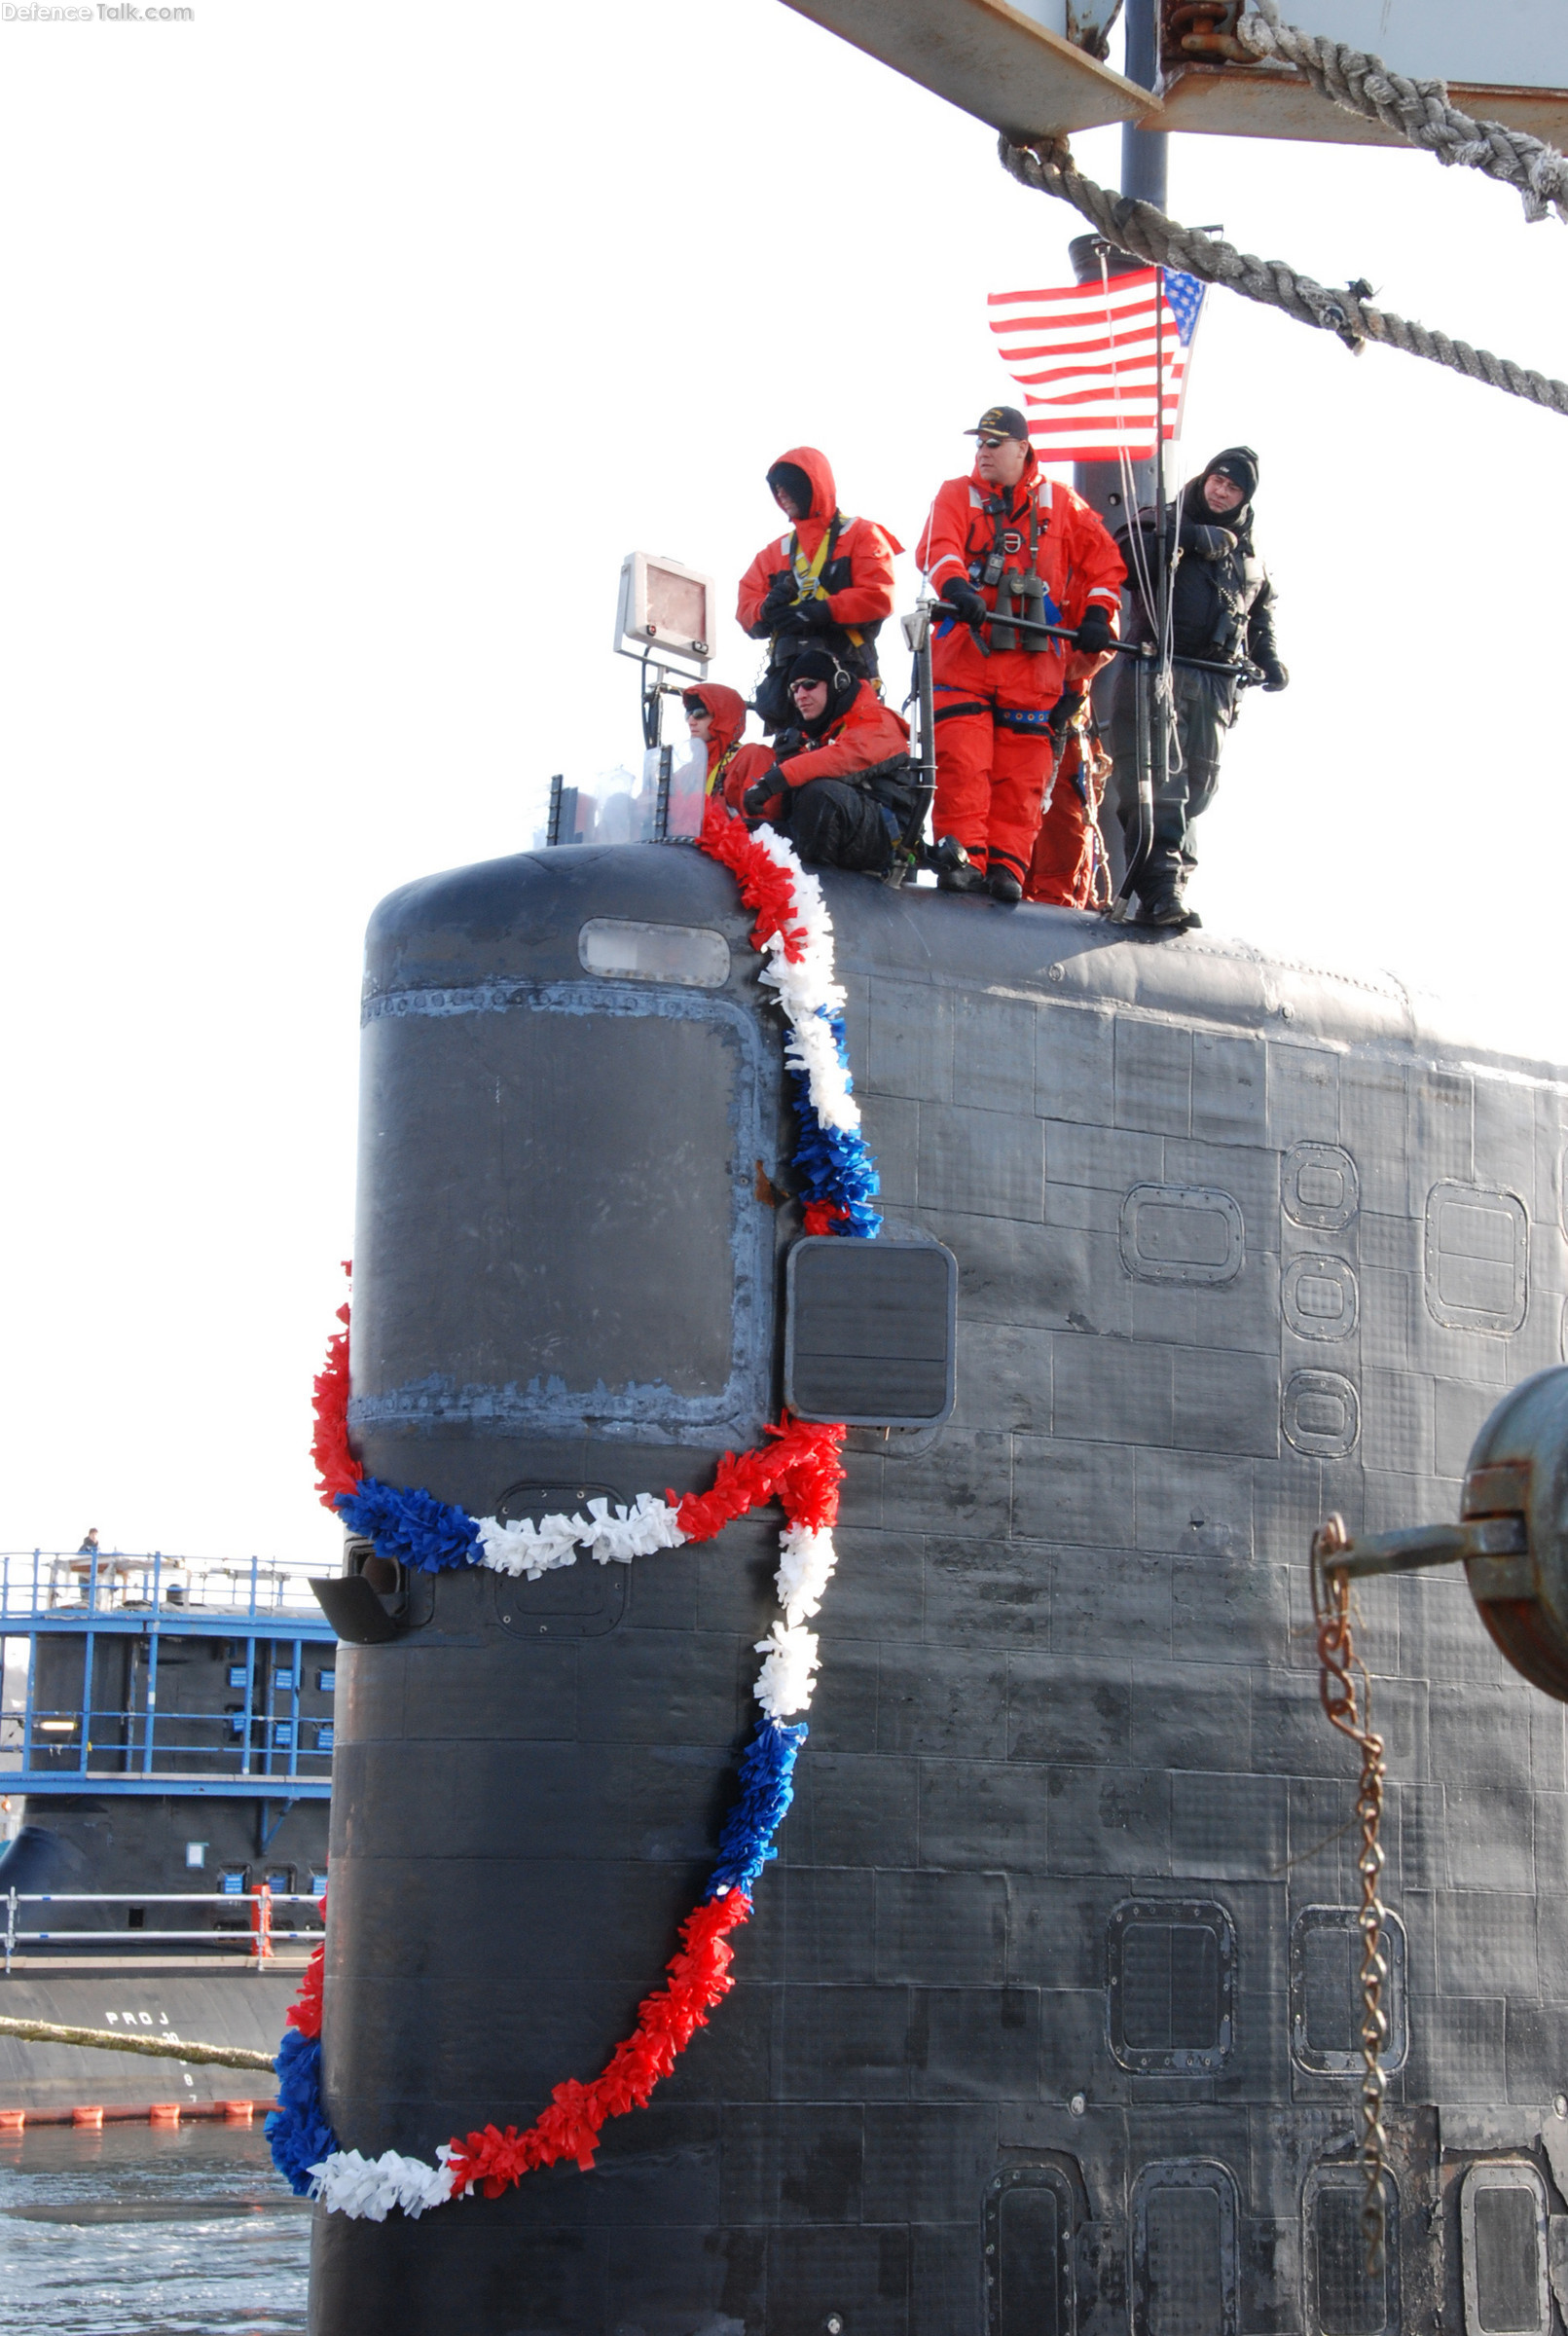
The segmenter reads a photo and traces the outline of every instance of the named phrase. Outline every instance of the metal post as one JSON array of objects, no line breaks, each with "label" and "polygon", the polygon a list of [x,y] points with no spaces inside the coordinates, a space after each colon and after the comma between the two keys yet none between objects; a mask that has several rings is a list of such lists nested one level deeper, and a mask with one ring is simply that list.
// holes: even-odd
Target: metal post
[{"label": "metal post", "polygon": [[[1112,532],[1136,521],[1138,507],[1152,493],[1154,465],[1147,459],[1131,462],[1131,508],[1126,508],[1118,461],[1078,462],[1075,468],[1075,487]],[[1168,133],[1141,129],[1127,123],[1122,129],[1121,193],[1167,207]],[[1159,86],[1159,0],[1126,0],[1124,76],[1152,91]],[[1102,237],[1084,235],[1070,243],[1070,259],[1079,282],[1099,281],[1102,252],[1111,277],[1142,270],[1147,262],[1105,245]],[[1123,877],[1126,850],[1117,815],[1122,781],[1113,774],[1100,816],[1101,837],[1117,890]],[[1091,686],[1091,700],[1101,725],[1109,723],[1115,689],[1142,688],[1142,682],[1109,669]]]},{"label": "metal post", "polygon": [[[1168,132],[1144,130],[1130,122],[1122,128],[1121,194],[1152,203],[1163,210],[1167,207],[1168,163]],[[1159,0],[1126,0],[1124,77],[1153,91],[1158,88],[1160,76]]]},{"label": "metal post", "polygon": [[641,678],[642,686],[641,711],[644,746],[649,751],[662,746],[662,685],[667,668],[653,667],[651,680],[648,656],[644,653],[641,663]]},{"label": "metal post", "polygon": [[251,1749],[252,1706],[253,1700],[256,1640],[253,1636],[246,1638],[246,1665],[245,1670],[241,1773],[248,1776],[252,1771]]},{"label": "metal post", "polygon": [[546,837],[547,848],[557,847],[562,843],[561,827],[564,774],[556,774],[551,777],[547,817]]},{"label": "metal post", "polygon": [[8,1892],[5,1945],[5,1975],[10,1977],[16,1937],[16,1923],[18,1901],[18,1893],[14,1885]]},{"label": "metal post", "polygon": [[1157,581],[1157,624],[1156,658],[1152,671],[1152,727],[1149,769],[1152,803],[1148,846],[1151,854],[1158,809],[1165,795],[1169,773],[1169,757],[1174,712],[1172,672],[1169,665],[1171,570],[1165,510],[1163,325],[1165,303],[1163,270],[1156,275],[1156,385],[1154,448]]},{"label": "metal post", "polygon": [[87,1770],[91,1710],[91,1692],[93,1660],[95,1640],[93,1631],[90,1628],[85,1635],[83,1699],[80,1728],[79,1771],[85,1775]]},{"label": "metal post", "polygon": [[665,745],[659,748],[658,775],[654,818],[653,840],[661,843],[669,840],[669,821],[673,762],[673,747]]},{"label": "metal post", "polygon": [[936,748],[932,667],[930,630],[928,625],[925,639],[917,655],[917,663],[921,734],[921,765],[923,785],[929,805],[933,801],[936,778]]},{"label": "metal post", "polygon": [[143,1758],[143,1774],[152,1774],[156,1714],[158,1659],[160,1635],[156,1604],[148,1644],[148,1670],[146,1691]]},{"label": "metal post", "polygon": [[298,1775],[300,1718],[300,1695],[303,1641],[297,1638],[293,1643],[293,1691],[291,1708],[291,1731],[290,1753],[287,1771],[290,1777]]},{"label": "metal post", "polygon": [[33,1732],[37,1638],[31,1635],[27,1641],[27,1666],[24,1696],[22,1770],[24,1775],[31,1772],[33,1762]]}]

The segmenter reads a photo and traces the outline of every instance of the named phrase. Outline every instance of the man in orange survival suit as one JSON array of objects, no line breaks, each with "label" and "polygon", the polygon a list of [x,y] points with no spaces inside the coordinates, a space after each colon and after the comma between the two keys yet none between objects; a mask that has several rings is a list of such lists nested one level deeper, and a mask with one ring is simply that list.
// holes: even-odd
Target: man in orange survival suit
[{"label": "man in orange survival suit", "polygon": [[791,448],[769,468],[767,482],[777,503],[791,523],[790,532],[764,545],[741,581],[737,615],[742,628],[751,637],[770,643],[769,665],[753,700],[765,730],[773,732],[793,720],[786,687],[793,661],[803,648],[816,644],[833,652],[842,668],[858,678],[877,678],[876,635],[894,602],[893,556],[903,548],[886,529],[837,510],[835,478],[825,456],[812,447]]},{"label": "man in orange survival suit", "polygon": [[797,658],[787,681],[797,725],[779,739],[781,759],[748,785],[733,777],[739,807],[750,821],[761,820],[787,831],[803,860],[879,875],[891,867],[893,837],[902,829],[914,793],[914,781],[891,776],[868,784],[857,775],[908,750],[909,726],[878,698],[871,684],[848,673],[827,650],[812,648]]},{"label": "man in orange survival suit", "polygon": [[[937,765],[933,834],[954,837],[966,848],[971,865],[941,874],[940,888],[960,892],[987,888],[999,900],[1017,902],[1028,874],[1053,752],[1047,718],[1065,684],[1097,671],[1114,637],[1125,567],[1106,529],[1076,493],[1043,477],[1021,411],[993,406],[968,434],[978,439],[974,471],[939,487],[917,556],[933,591],[960,615],[939,622],[932,646]],[[1075,628],[1072,644],[1031,639],[992,619],[1001,593],[1007,597],[1003,611]]]}]

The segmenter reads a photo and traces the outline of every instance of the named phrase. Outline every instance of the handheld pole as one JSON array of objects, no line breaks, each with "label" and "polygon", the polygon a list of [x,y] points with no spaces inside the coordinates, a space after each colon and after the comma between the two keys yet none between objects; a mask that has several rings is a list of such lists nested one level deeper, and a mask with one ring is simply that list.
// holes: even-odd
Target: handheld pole
[{"label": "handheld pole", "polygon": [[918,707],[920,760],[913,768],[918,780],[914,799],[893,846],[891,864],[884,880],[895,890],[921,862],[926,823],[934,796],[936,770],[933,687],[930,646],[931,620],[936,604],[924,595],[912,615],[901,620],[906,641],[914,655],[913,695]]},{"label": "handheld pole", "polygon": [[[1174,655],[1168,662],[1185,669],[1215,672],[1244,681],[1262,678],[1261,670],[1248,662],[1230,663]],[[1005,621],[1014,629],[1033,633],[1070,643],[1076,639],[1075,629],[1010,615]],[[1116,639],[1109,644],[1110,653],[1146,662],[1154,661],[1158,651],[1149,644]],[[940,601],[932,605],[932,615],[951,617],[962,623],[960,612]]]},{"label": "handheld pole", "polygon": [[[1155,807],[1162,800],[1168,784],[1173,706],[1172,701],[1169,544],[1165,506],[1163,337],[1164,273],[1156,274],[1156,390],[1154,443],[1157,581],[1157,661],[1153,673],[1150,744],[1150,757],[1147,766],[1149,806],[1148,838],[1143,855],[1146,864],[1153,847]],[[1144,768],[1140,770],[1140,821],[1143,824]],[[1133,888],[1131,870],[1121,889],[1124,898]]]}]

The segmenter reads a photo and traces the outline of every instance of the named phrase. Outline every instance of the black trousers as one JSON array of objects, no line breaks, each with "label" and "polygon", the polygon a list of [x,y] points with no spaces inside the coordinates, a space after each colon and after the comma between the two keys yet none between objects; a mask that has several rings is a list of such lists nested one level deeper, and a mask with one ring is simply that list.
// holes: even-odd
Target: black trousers
[{"label": "black trousers", "polygon": [[879,875],[887,872],[892,862],[892,841],[881,804],[866,790],[838,780],[819,780],[789,793],[786,803],[787,821],[783,821],[803,861]]},{"label": "black trousers", "polygon": [[[1146,900],[1168,889],[1181,889],[1196,863],[1194,824],[1213,800],[1218,785],[1223,744],[1236,712],[1235,682],[1226,676],[1177,665],[1172,674],[1173,698],[1166,783],[1154,794],[1152,850],[1138,891]],[[1136,838],[1136,720],[1133,698],[1135,674],[1129,662],[1120,675],[1112,730],[1117,811],[1130,853]]]}]

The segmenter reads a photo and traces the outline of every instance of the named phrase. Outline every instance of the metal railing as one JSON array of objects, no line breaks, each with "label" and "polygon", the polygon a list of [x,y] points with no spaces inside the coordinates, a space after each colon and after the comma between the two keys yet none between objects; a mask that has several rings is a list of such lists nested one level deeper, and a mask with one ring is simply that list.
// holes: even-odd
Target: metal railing
[{"label": "metal railing", "polygon": [[[280,1943],[306,1941],[318,1946],[324,1935],[324,1921],[300,1929],[278,1929],[272,1911],[281,1905],[307,1905],[320,1913],[323,1901],[318,1893],[275,1891],[264,1883],[248,1890],[197,1893],[38,1893],[11,1890],[5,1894],[4,1970],[9,1977],[15,1953],[29,1946],[90,1945],[123,1951],[128,1942],[140,1946],[149,1943],[193,1942],[229,1952],[243,1944],[247,1957],[265,1966]],[[144,1908],[154,1906],[249,1908],[249,1920],[243,1931],[225,1930],[212,1923],[197,1929],[96,1928],[20,1930],[18,1926],[18,1909],[26,1906],[102,1905]]]},{"label": "metal railing", "polygon": [[56,1614],[78,1618],[129,1614],[158,1619],[196,1615],[240,1622],[260,1622],[289,1612],[320,1619],[308,1575],[324,1570],[318,1561],[189,1557],[161,1552],[34,1551],[0,1552],[0,1623]]},{"label": "metal railing", "polygon": [[220,1711],[159,1710],[156,1702],[124,1708],[33,1707],[6,1714],[0,1725],[0,1791],[8,1773],[114,1775],[132,1773],[168,1773],[171,1761],[199,1760],[203,1772],[278,1777],[330,1775],[336,1725],[331,1713],[301,1712],[297,1671],[286,1674],[287,1684],[273,1686],[254,1664],[244,1694],[265,1700]]}]

